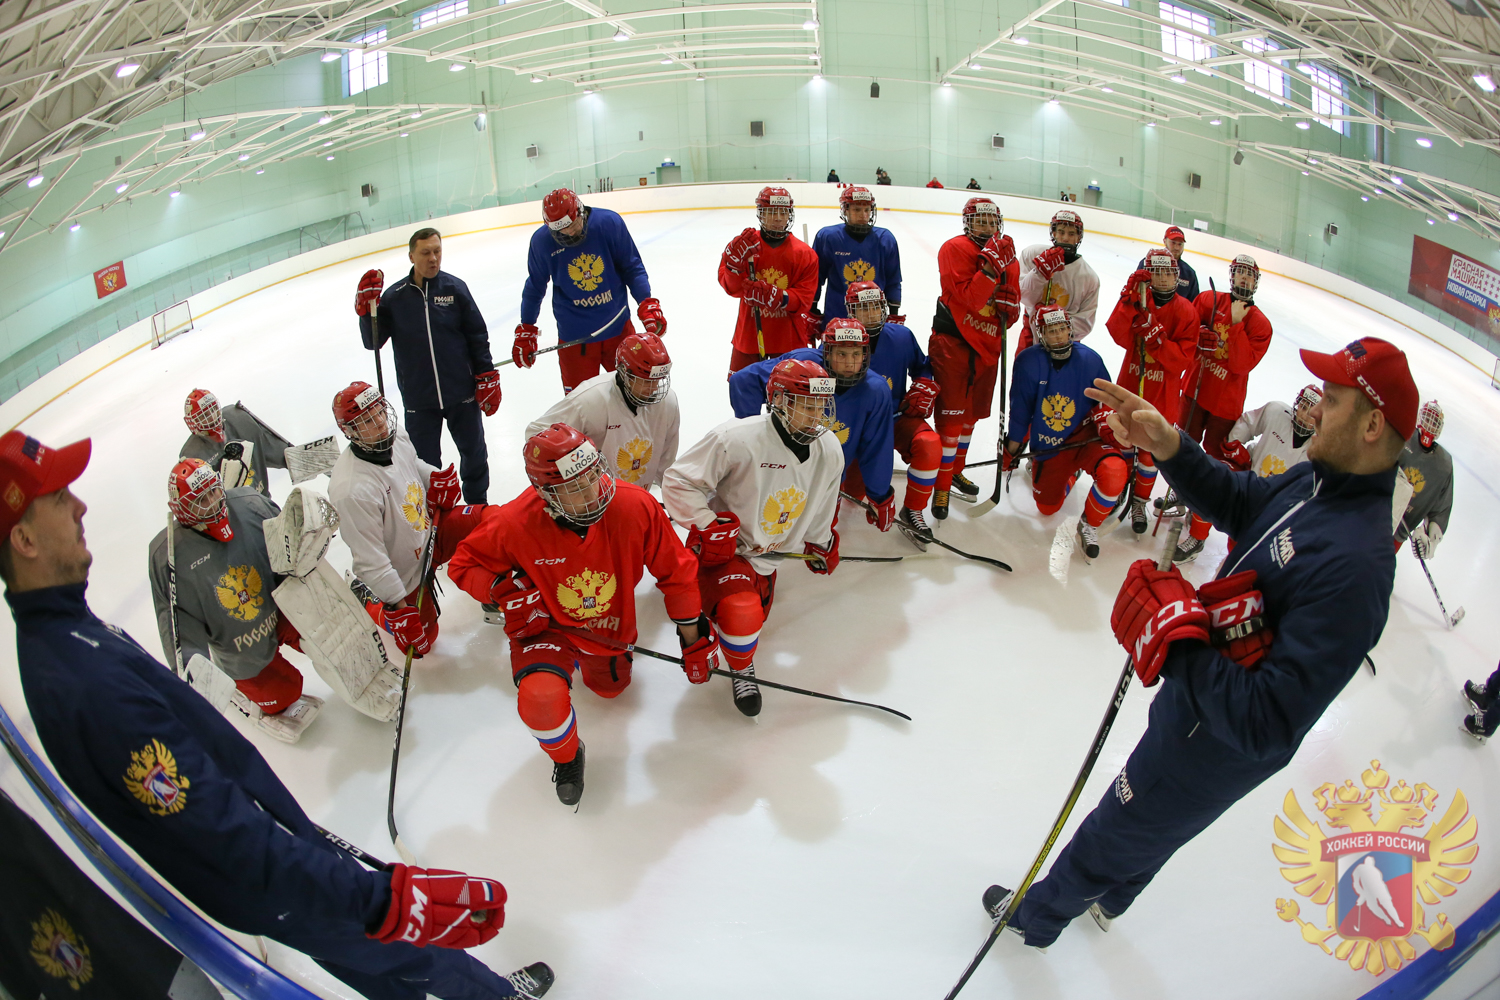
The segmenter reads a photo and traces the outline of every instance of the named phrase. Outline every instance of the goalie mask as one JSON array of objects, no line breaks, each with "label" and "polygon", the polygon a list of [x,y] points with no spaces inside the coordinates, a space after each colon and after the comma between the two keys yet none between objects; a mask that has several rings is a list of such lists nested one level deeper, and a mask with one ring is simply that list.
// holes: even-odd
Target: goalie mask
[{"label": "goalie mask", "polygon": [[226,439],[220,406],[215,395],[211,391],[202,389],[193,389],[184,402],[184,421],[192,433],[208,437],[220,444],[225,443]]},{"label": "goalie mask", "polygon": [[[840,217],[852,235],[864,236],[873,230],[877,212],[876,202],[873,194],[868,188],[860,186],[844,188],[839,197]],[[862,221],[852,221],[851,216],[855,219],[862,219]]]},{"label": "goalie mask", "polygon": [[[1064,262],[1069,265],[1078,259],[1078,248],[1081,244],[1084,234],[1084,226],[1081,216],[1075,211],[1068,209],[1061,209],[1053,215],[1050,225],[1050,238],[1053,246],[1065,248]],[[1075,231],[1070,233],[1069,226]]]},{"label": "goalie mask", "polygon": [[178,462],[170,471],[168,485],[168,507],[175,521],[185,527],[198,530],[209,537],[222,542],[228,542],[234,537],[230,526],[225,495],[219,475],[213,468],[199,458],[188,458]]},{"label": "goalie mask", "polygon": [[849,318],[838,318],[828,321],[822,335],[823,365],[834,378],[838,389],[847,389],[859,384],[868,372],[872,350],[870,332],[857,320]]},{"label": "goalie mask", "polygon": [[1423,403],[1419,412],[1417,430],[1420,444],[1426,450],[1431,450],[1442,432],[1444,424],[1444,413],[1437,400],[1430,400]]},{"label": "goalie mask", "polygon": [[1258,287],[1260,272],[1257,264],[1253,257],[1247,254],[1239,254],[1231,262],[1229,268],[1232,299],[1253,304],[1253,299]]},{"label": "goalie mask", "polygon": [[591,525],[603,517],[615,493],[615,483],[605,470],[603,460],[592,442],[578,430],[559,422],[529,438],[523,447],[523,461],[528,478],[550,516],[581,526]]},{"label": "goalie mask", "polygon": [[1034,317],[1039,340],[1053,360],[1060,361],[1067,360],[1071,355],[1073,347],[1071,323],[1063,308],[1056,306],[1039,306]]},{"label": "goalie mask", "polygon": [[362,381],[355,381],[335,395],[333,403],[333,412],[337,425],[351,443],[368,452],[385,451],[392,447],[397,426],[394,408],[378,389]]},{"label": "goalie mask", "polygon": [[989,197],[972,197],[965,203],[962,214],[964,233],[979,246],[985,245],[992,236],[999,236],[1003,234],[1004,221],[998,205]]},{"label": "goalie mask", "polygon": [[[575,192],[568,188],[560,188],[551,192],[543,199],[542,208],[545,223],[555,241],[562,247],[572,247],[582,243],[586,237],[589,211],[579,200]],[[579,222],[575,232],[568,233]]]},{"label": "goalie mask", "polygon": [[1315,428],[1310,415],[1311,410],[1323,397],[1322,389],[1315,384],[1308,384],[1299,391],[1293,407],[1293,420],[1295,432],[1303,436],[1309,436],[1314,433]]},{"label": "goalie mask", "polygon": [[665,399],[670,386],[671,359],[659,336],[644,332],[634,332],[621,339],[616,352],[616,381],[623,395],[636,407],[652,405]]},{"label": "goalie mask", "polygon": [[760,191],[755,199],[756,215],[760,228],[762,239],[773,245],[777,245],[790,233],[795,216],[793,198],[785,187],[766,186]]},{"label": "goalie mask", "polygon": [[874,281],[857,281],[849,285],[844,296],[847,315],[862,325],[871,335],[872,348],[882,330],[888,315],[888,305],[883,292]]},{"label": "goalie mask", "polygon": [[[775,364],[767,384],[767,400],[772,417],[792,440],[802,444],[809,444],[826,430],[833,418],[835,381],[824,368],[812,361],[786,360]],[[863,334],[863,329],[851,323]]]}]

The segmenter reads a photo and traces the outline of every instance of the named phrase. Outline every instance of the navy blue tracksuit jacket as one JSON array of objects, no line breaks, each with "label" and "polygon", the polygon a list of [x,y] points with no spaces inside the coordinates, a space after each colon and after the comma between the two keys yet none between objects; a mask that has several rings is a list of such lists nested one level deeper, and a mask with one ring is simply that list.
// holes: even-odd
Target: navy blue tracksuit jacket
[{"label": "navy blue tracksuit jacket", "polygon": [[364,347],[372,350],[388,341],[392,343],[398,384],[406,410],[447,410],[458,404],[475,400],[475,376],[494,369],[486,324],[465,282],[442,270],[419,288],[410,274],[383,290],[377,311],[380,345],[373,342],[370,316],[358,317]]}]

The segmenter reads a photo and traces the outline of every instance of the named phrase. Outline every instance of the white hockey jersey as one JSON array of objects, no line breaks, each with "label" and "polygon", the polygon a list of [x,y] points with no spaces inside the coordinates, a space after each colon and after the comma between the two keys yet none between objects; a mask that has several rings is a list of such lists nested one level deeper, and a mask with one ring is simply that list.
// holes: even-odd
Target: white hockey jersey
[{"label": "white hockey jersey", "polygon": [[644,488],[661,481],[666,469],[675,462],[678,448],[679,408],[676,392],[669,388],[664,399],[648,406],[634,407],[618,388],[615,371],[607,371],[583,382],[526,427],[527,439],[557,422],[565,423],[589,437],[606,461],[613,474],[622,480]]},{"label": "white hockey jersey", "polygon": [[346,446],[330,476],[329,498],[339,513],[340,532],[353,555],[353,573],[382,601],[393,604],[401,601],[418,587],[424,549],[431,523],[425,498],[431,474],[436,470],[419,459],[404,429],[398,429],[392,446],[390,464],[382,466],[356,455],[352,446]]},{"label": "white hockey jersey", "polygon": [[774,552],[803,553],[805,542],[829,545],[844,467],[842,449],[834,433],[823,433],[808,446],[808,458],[801,461],[779,434],[769,413],[726,421],[710,431],[665,472],[662,498],[673,521],[684,527],[708,527],[720,512],[731,511],[739,517],[742,526],[737,549],[763,577],[776,572],[779,560],[761,554]]},{"label": "white hockey jersey", "polygon": [[1271,401],[1254,410],[1245,412],[1236,422],[1227,436],[1227,440],[1243,443],[1248,447],[1251,455],[1251,471],[1262,478],[1282,473],[1306,459],[1306,447],[1310,437],[1304,439],[1300,447],[1294,446],[1293,409],[1283,402]]},{"label": "white hockey jersey", "polygon": [[1042,302],[1043,293],[1047,290],[1047,280],[1035,267],[1032,262],[1037,255],[1051,248],[1051,243],[1041,243],[1028,246],[1017,254],[1021,269],[1021,300],[1025,315],[1031,319],[1039,305],[1052,304],[1065,309],[1070,319],[1073,341],[1082,340],[1092,329],[1097,311],[1100,279],[1089,263],[1080,256],[1053,276],[1048,301]]}]

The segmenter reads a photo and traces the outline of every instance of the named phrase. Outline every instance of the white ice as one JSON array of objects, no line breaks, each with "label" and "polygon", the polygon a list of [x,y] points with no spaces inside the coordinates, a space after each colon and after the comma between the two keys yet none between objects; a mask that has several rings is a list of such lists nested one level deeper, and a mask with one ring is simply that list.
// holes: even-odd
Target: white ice
[{"label": "white ice", "polygon": [[[1084,757],[1124,659],[1108,628],[1109,607],[1129,561],[1155,555],[1158,540],[1110,534],[1092,566],[1075,555],[1066,589],[1046,573],[1054,527],[1080,514],[1085,488],[1044,519],[1018,476],[998,509],[971,522],[962,504],[939,530],[944,540],[1012,563],[1011,575],[935,550],[923,556],[845,507],[843,552],[908,555],[900,565],[843,563],[832,580],[787,567],[759,650],[763,677],[902,708],[914,722],[767,690],[757,721],[735,711],[726,681],[691,688],[677,667],[640,656],[629,691],[609,703],[574,685],[581,734],[588,747],[587,787],[578,814],[555,800],[548,761],[518,718],[503,637],[464,593],[447,586],[437,650],[415,667],[395,814],[421,863],[499,877],[510,891],[506,929],[475,954],[501,972],[541,959],[557,970],[556,999],[942,997],[989,930],[979,895],[993,881],[1015,886],[1030,866]],[[1440,398],[1448,415],[1442,442],[1455,456],[1457,501],[1446,543],[1431,567],[1450,611],[1466,603],[1478,612],[1449,632],[1412,553],[1401,554],[1389,622],[1373,656],[1379,677],[1361,669],[1306,740],[1296,760],[1179,852],[1108,935],[1081,919],[1043,956],[1004,935],[965,992],[972,997],[1258,998],[1268,994],[1356,998],[1378,981],[1309,945],[1276,912],[1279,897],[1299,902],[1304,920],[1326,927],[1324,909],[1295,894],[1272,853],[1273,820],[1290,790],[1316,820],[1312,791],[1358,777],[1374,758],[1396,779],[1437,788],[1439,814],[1462,788],[1486,847],[1500,830],[1500,773],[1493,753],[1458,732],[1462,680],[1489,672],[1500,644],[1500,618],[1482,611],[1499,590],[1500,400],[1484,372],[1407,327],[1306,283],[1266,273],[1258,300],[1276,327],[1271,350],[1251,378],[1247,406],[1291,398],[1309,380],[1297,349],[1333,350],[1362,334],[1382,335],[1407,351],[1424,398]],[[349,308],[358,274],[371,265],[405,274],[404,232],[391,235],[402,248],[351,259],[247,296],[204,317],[193,334],[124,357],[33,414],[11,402],[3,415],[48,443],[93,436],[94,459],[75,489],[87,502],[94,611],[158,649],[145,568],[147,542],[165,521],[164,481],[184,436],[181,400],[196,385],[245,403],[294,442],[334,433],[329,400],[349,380],[374,378]],[[686,445],[729,415],[724,379],[735,305],[715,284],[719,249],[754,218],[746,208],[627,214],[667,316]],[[332,699],[299,746],[283,746],[245,728],[313,818],[377,855],[394,856],[384,823],[391,731]],[[497,361],[509,354],[531,224],[448,237],[444,267],[469,283],[488,321]],[[486,424],[494,478],[490,499],[504,502],[526,488],[518,457],[523,427],[561,393],[556,364],[548,358],[531,371],[503,368],[504,404]],[[934,253],[959,227],[956,215],[884,211],[903,252],[906,312],[924,342],[938,285]],[[1143,729],[1152,691],[1134,687],[1059,846],[1107,787]],[[1091,231],[1083,244],[1109,304],[1146,244]],[[1495,851],[1481,849],[1469,879],[1435,908],[1457,925],[1500,887]],[[677,642],[650,582],[639,590],[643,645],[675,652]],[[272,959],[330,997],[351,995],[304,959],[272,945]],[[0,697],[28,734],[6,617]],[[1217,532],[1187,575],[1208,580],[1226,551]],[[1123,353],[1107,339],[1104,304],[1089,342],[1116,371]],[[1203,286],[1228,284],[1224,261],[1193,255]],[[833,209],[798,207],[797,231],[836,222]],[[970,456],[994,455],[996,420],[980,423]],[[1011,220],[1017,246],[1044,239],[1044,226]],[[329,694],[309,668],[308,690]],[[273,472],[277,497],[291,485]]]}]

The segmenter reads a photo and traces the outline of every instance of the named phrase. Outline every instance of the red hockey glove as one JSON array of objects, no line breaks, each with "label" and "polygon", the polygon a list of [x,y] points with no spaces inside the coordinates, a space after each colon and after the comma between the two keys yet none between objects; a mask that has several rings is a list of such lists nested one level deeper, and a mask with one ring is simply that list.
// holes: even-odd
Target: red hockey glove
[{"label": "red hockey glove", "polygon": [[1119,443],[1112,428],[1109,424],[1107,418],[1115,412],[1112,408],[1101,404],[1096,406],[1090,415],[1090,419],[1094,421],[1102,443],[1110,447],[1118,449],[1122,447]]},{"label": "red hockey glove", "polygon": [[831,541],[826,548],[810,542],[804,542],[804,553],[816,557],[806,562],[807,567],[813,572],[820,575],[825,575],[833,573],[839,562],[839,535],[836,529],[831,529]]},{"label": "red hockey glove", "polygon": [[1032,261],[1033,265],[1038,273],[1045,279],[1050,279],[1065,267],[1066,248],[1058,246],[1054,246],[1035,256]]},{"label": "red hockey glove", "polygon": [[1198,589],[1198,597],[1209,615],[1211,624],[1210,641],[1214,647],[1242,666],[1252,668],[1264,657],[1272,643],[1274,635],[1265,618],[1265,605],[1262,593],[1256,588],[1257,574],[1255,570],[1247,570],[1205,584]]},{"label": "red hockey glove", "polygon": [[762,244],[757,228],[750,227],[745,229],[728,244],[724,252],[724,262],[733,273],[744,276],[753,264],[760,250]]},{"label": "red hockey glove", "polygon": [[735,556],[740,530],[740,520],[732,511],[718,514],[716,522],[703,529],[691,528],[686,543],[690,550],[696,546],[698,561],[701,566],[713,567],[726,563]]},{"label": "red hockey glove", "polygon": [[1165,336],[1166,328],[1159,322],[1148,320],[1141,324],[1137,332],[1147,348],[1154,351],[1159,348]]},{"label": "red hockey glove", "polygon": [[414,647],[416,655],[424,655],[430,648],[430,642],[425,633],[418,609],[405,605],[395,606],[380,604],[378,624],[394,637],[400,649],[404,651]]},{"label": "red hockey glove", "polygon": [[1249,451],[1242,442],[1226,440],[1221,448],[1221,454],[1226,464],[1236,471],[1246,471],[1250,469],[1252,460]]},{"label": "red hockey glove", "polygon": [[551,625],[550,615],[536,586],[523,572],[516,570],[509,577],[503,576],[497,577],[490,590],[490,601],[500,607],[505,617],[504,630],[511,639],[517,640],[537,635]]},{"label": "red hockey glove", "polygon": [[981,262],[988,262],[993,269],[995,277],[1004,274],[1009,265],[1016,260],[1013,240],[1008,236],[992,236],[979,251]]},{"label": "red hockey glove", "polygon": [[1216,353],[1220,345],[1220,339],[1217,332],[1207,327],[1200,326],[1198,341],[1198,352],[1207,355],[1212,355]]},{"label": "red hockey glove", "polygon": [[810,347],[817,348],[821,343],[821,337],[825,322],[823,314],[814,305],[805,312],[798,315],[803,325],[807,338]]},{"label": "red hockey glove", "polygon": [[1008,446],[1010,441],[1007,441],[1007,446],[1002,448],[1000,452],[1000,469],[1001,473],[1011,472],[1018,466],[1020,450],[1019,448],[1013,453]]},{"label": "red hockey glove", "polygon": [[871,506],[866,511],[867,522],[877,526],[881,532],[888,532],[895,518],[895,491],[894,488],[884,500],[879,501],[871,499]]},{"label": "red hockey glove", "polygon": [[354,307],[357,316],[365,316],[369,314],[372,308],[376,308],[383,289],[383,271],[378,269],[371,269],[366,271],[359,281]]},{"label": "red hockey glove", "polygon": [[474,947],[493,938],[504,924],[504,907],[508,894],[500,882],[454,871],[413,867],[398,863],[392,867],[390,908],[379,928],[366,936],[384,943],[402,942],[421,947],[431,944],[439,947],[465,949]]},{"label": "red hockey glove", "polygon": [[898,314],[894,311],[897,305],[891,303],[892,312],[887,321],[887,322],[899,325],[906,325],[907,317],[903,314]]},{"label": "red hockey glove", "polygon": [[1143,268],[1139,268],[1131,274],[1121,291],[1120,298],[1138,310],[1140,309],[1140,291],[1139,286],[1144,283],[1149,285],[1151,281],[1150,272]]},{"label": "red hockey glove", "polygon": [[537,338],[539,330],[535,325],[522,323],[516,327],[512,351],[512,360],[519,368],[528,368],[534,365],[538,346]]},{"label": "red hockey glove", "polygon": [[921,377],[913,381],[902,402],[901,409],[905,415],[926,419],[932,414],[940,389],[938,383],[930,377]]},{"label": "red hockey glove", "polygon": [[1166,571],[1158,570],[1152,560],[1142,559],[1132,563],[1117,596],[1111,615],[1111,626],[1117,639],[1132,657],[1136,673],[1148,688],[1156,683],[1171,643],[1181,639],[1209,640],[1209,617],[1191,585],[1183,579],[1175,566]]},{"label": "red hockey glove", "polygon": [[481,410],[485,416],[492,416],[497,412],[501,402],[502,394],[498,371],[492,369],[477,375],[475,384],[476,400]]},{"label": "red hockey glove", "polygon": [[658,299],[653,297],[640,302],[638,306],[637,315],[647,332],[659,337],[664,336],[667,328],[667,323]]},{"label": "red hockey glove", "polygon": [[723,657],[718,638],[706,616],[700,616],[698,623],[700,638],[690,644],[684,644],[679,634],[679,641],[683,655],[683,670],[690,682],[694,684],[706,683],[710,678],[712,669],[724,669]]},{"label": "red hockey glove", "polygon": [[457,506],[461,499],[461,490],[458,476],[452,463],[445,469],[431,474],[426,497],[429,510],[438,511],[447,511]]},{"label": "red hockey glove", "polygon": [[745,283],[743,287],[742,297],[746,302],[764,309],[771,309],[780,308],[784,299],[784,292],[779,288],[761,280],[752,280]]},{"label": "red hockey glove", "polygon": [[1002,326],[1009,327],[1018,321],[1021,315],[1020,290],[1018,286],[1003,282],[996,285],[991,301],[997,318]]}]

